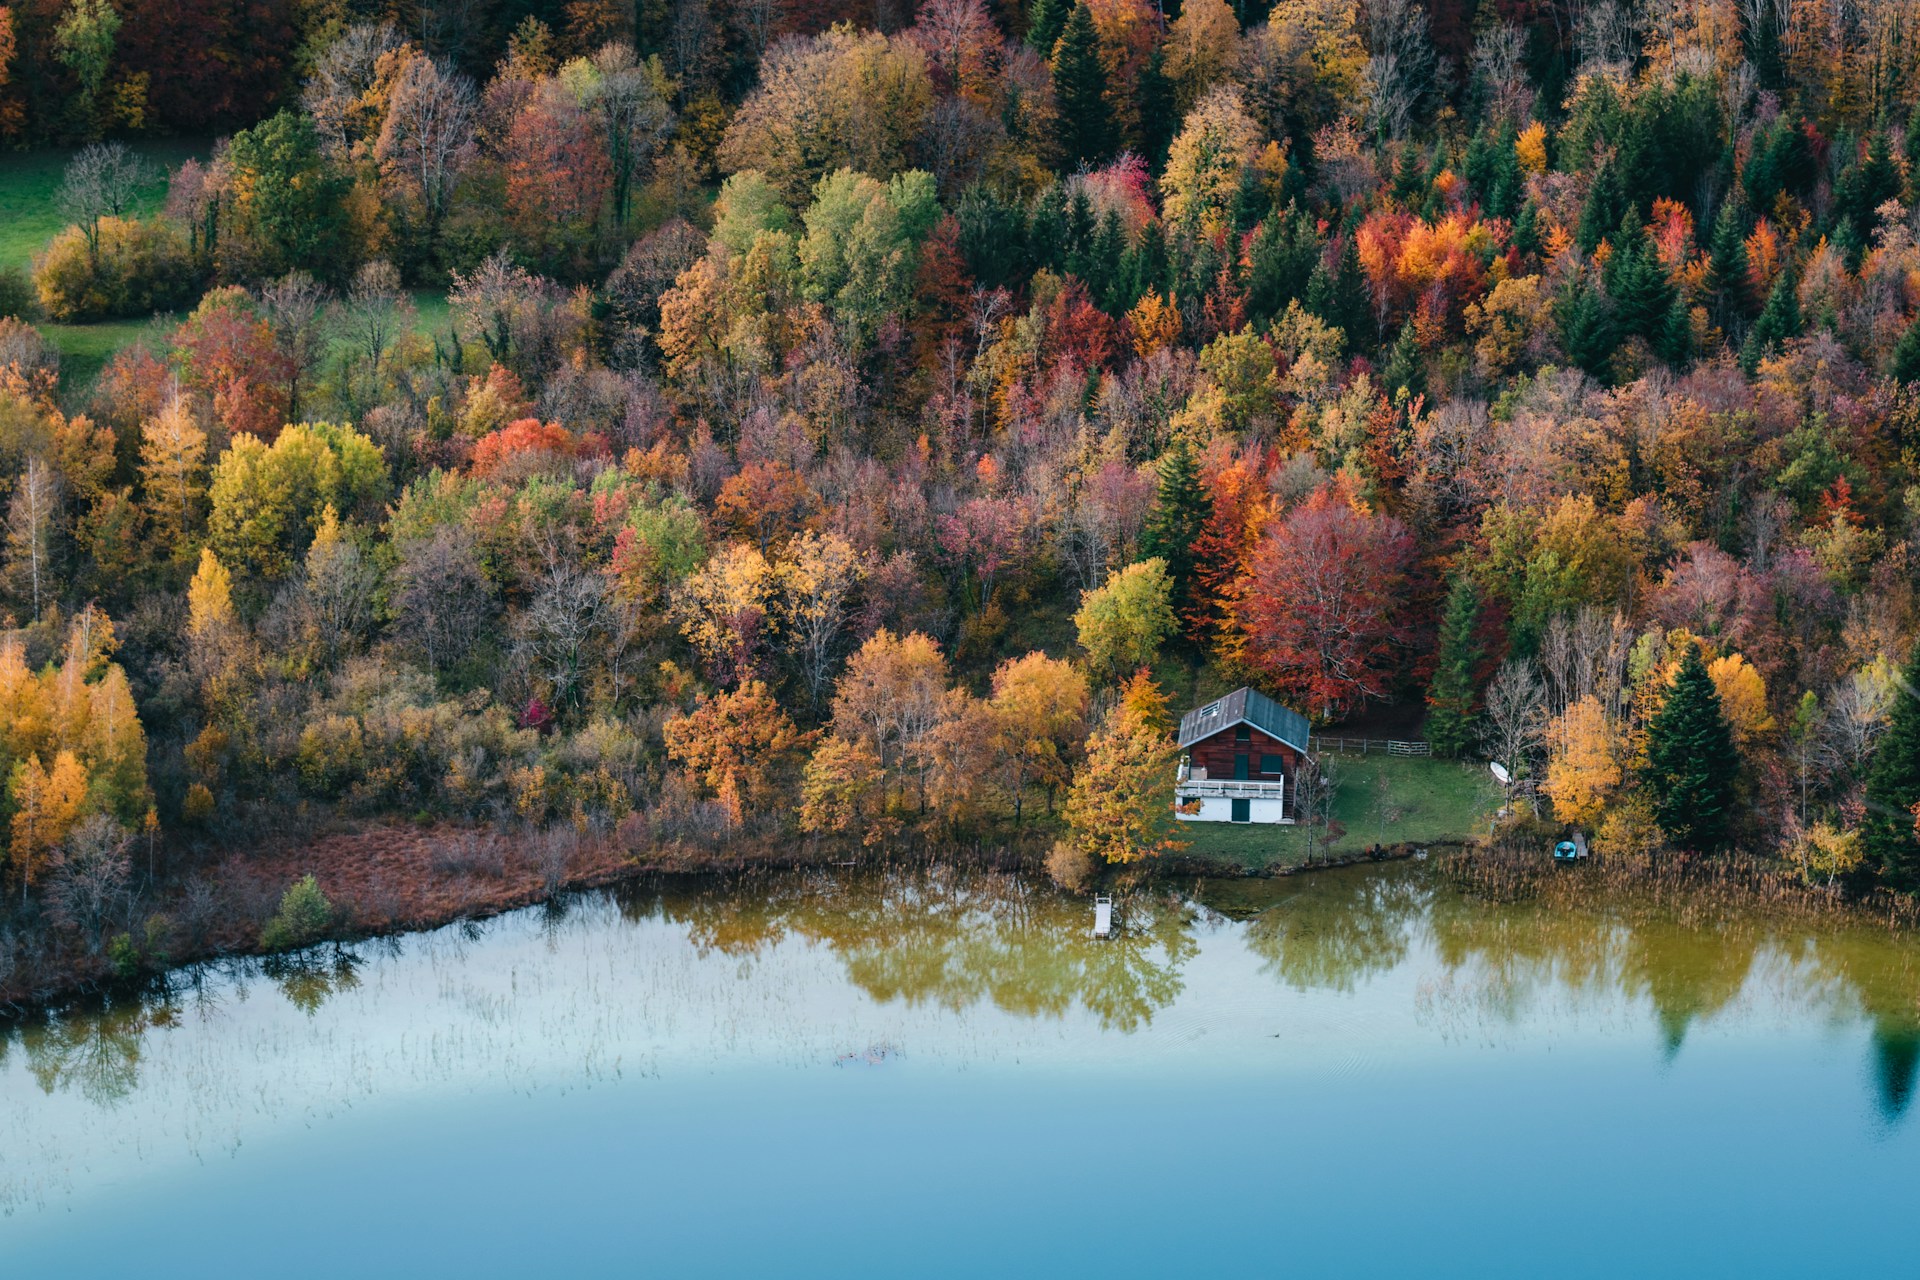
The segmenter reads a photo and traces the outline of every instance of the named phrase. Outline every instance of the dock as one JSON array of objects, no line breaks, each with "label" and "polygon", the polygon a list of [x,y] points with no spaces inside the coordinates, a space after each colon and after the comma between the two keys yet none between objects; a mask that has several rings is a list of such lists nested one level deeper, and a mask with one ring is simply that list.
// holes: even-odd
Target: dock
[{"label": "dock", "polygon": [[1095,917],[1092,936],[1099,937],[1106,937],[1110,935],[1112,927],[1112,898],[1106,895],[1098,895],[1095,900]]}]

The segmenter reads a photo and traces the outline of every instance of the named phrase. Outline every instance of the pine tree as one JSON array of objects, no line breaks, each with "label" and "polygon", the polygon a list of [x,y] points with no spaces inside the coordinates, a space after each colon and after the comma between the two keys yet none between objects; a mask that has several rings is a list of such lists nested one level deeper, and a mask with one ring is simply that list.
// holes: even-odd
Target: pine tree
[{"label": "pine tree", "polygon": [[1436,754],[1453,759],[1471,749],[1477,740],[1476,711],[1478,696],[1474,675],[1481,656],[1476,636],[1481,605],[1478,591],[1469,573],[1457,573],[1450,590],[1440,632],[1436,670],[1427,695],[1429,710],[1425,732]]},{"label": "pine tree", "polygon": [[1653,801],[1655,819],[1669,840],[1684,849],[1708,853],[1724,847],[1730,836],[1735,784],[1739,763],[1731,729],[1723,713],[1719,696],[1697,646],[1689,646],[1663,705],[1649,725],[1644,781]]},{"label": "pine tree", "polygon": [[1588,279],[1581,278],[1570,284],[1557,309],[1563,347],[1569,359],[1578,367],[1603,381],[1610,376],[1612,355],[1618,344],[1617,334],[1606,301]]},{"label": "pine tree", "polygon": [[1747,294],[1748,261],[1745,249],[1746,218],[1738,200],[1731,196],[1723,201],[1715,220],[1709,247],[1708,289],[1713,300],[1714,320],[1724,328],[1749,313],[1750,305]]},{"label": "pine tree", "polygon": [[1750,375],[1756,371],[1760,362],[1789,339],[1800,334],[1802,326],[1797,294],[1797,275],[1790,266],[1781,271],[1765,307],[1753,325],[1741,353],[1741,364]]},{"label": "pine tree", "polygon": [[1539,206],[1533,198],[1529,196],[1514,222],[1511,237],[1512,246],[1524,257],[1535,257],[1541,248],[1538,225]]},{"label": "pine tree", "polygon": [[1067,21],[1069,5],[1066,0],[1034,0],[1029,9],[1029,24],[1026,43],[1044,58],[1050,57]]},{"label": "pine tree", "polygon": [[1675,293],[1643,224],[1631,211],[1622,221],[1604,274],[1608,296],[1613,303],[1618,332],[1623,336],[1637,335],[1654,342],[1662,336]]},{"label": "pine tree", "polygon": [[1920,800],[1920,695],[1920,648],[1916,648],[1897,690],[1890,720],[1869,767],[1865,790],[1866,811],[1862,826],[1865,862],[1890,886],[1907,892],[1920,887],[1920,838],[1916,834],[1914,807]]},{"label": "pine tree", "polygon": [[1151,173],[1157,177],[1163,172],[1180,117],[1175,98],[1175,88],[1164,72],[1165,48],[1156,48],[1149,57],[1139,76],[1136,95],[1139,104],[1140,130],[1139,145]]},{"label": "pine tree", "polygon": [[1172,600],[1176,614],[1184,617],[1190,609],[1194,575],[1193,542],[1203,532],[1211,507],[1193,452],[1184,439],[1177,439],[1160,459],[1158,492],[1140,538],[1140,557],[1164,559],[1173,585]]},{"label": "pine tree", "polygon": [[1424,360],[1412,320],[1408,320],[1402,326],[1381,373],[1381,385],[1388,393],[1396,393],[1404,389],[1409,399],[1425,394]]},{"label": "pine tree", "polygon": [[1063,146],[1069,160],[1075,164],[1103,162],[1112,150],[1112,118],[1105,96],[1105,71],[1100,58],[1097,33],[1088,5],[1077,2],[1067,20],[1052,55],[1053,78],[1061,125]]},{"label": "pine tree", "polygon": [[1908,325],[1895,347],[1892,358],[1892,376],[1900,383],[1920,381],[1920,318]]},{"label": "pine tree", "polygon": [[1682,368],[1692,355],[1694,340],[1692,317],[1684,297],[1675,294],[1654,343],[1656,351],[1667,363],[1677,369]]},{"label": "pine tree", "polygon": [[1591,254],[1604,239],[1617,228],[1627,211],[1626,202],[1619,180],[1611,161],[1603,161],[1594,172],[1578,224],[1575,243],[1583,253]]}]

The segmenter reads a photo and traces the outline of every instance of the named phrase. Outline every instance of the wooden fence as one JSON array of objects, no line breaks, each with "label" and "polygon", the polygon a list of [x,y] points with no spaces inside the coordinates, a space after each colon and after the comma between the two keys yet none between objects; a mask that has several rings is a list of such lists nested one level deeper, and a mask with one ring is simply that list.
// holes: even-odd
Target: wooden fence
[{"label": "wooden fence", "polygon": [[1366,754],[1381,753],[1396,756],[1422,757],[1431,756],[1431,744],[1424,740],[1403,740],[1337,736],[1315,734],[1309,737],[1309,750],[1317,752],[1335,752],[1347,754]]}]

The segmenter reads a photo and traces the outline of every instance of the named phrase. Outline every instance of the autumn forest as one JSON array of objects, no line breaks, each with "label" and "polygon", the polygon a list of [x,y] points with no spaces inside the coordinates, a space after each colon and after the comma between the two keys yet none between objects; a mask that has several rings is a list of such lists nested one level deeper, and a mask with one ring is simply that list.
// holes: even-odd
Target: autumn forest
[{"label": "autumn forest", "polygon": [[[1512,821],[1587,832],[1603,857],[1745,859],[1837,895],[1920,891],[1920,387],[1920,32],[1900,0],[1185,0],[875,0],[16,0],[0,5],[0,144],[59,157],[57,232],[0,281],[0,995],[154,966],[216,946],[280,946],[461,908],[393,906],[248,860],[342,831],[525,832],[524,876],[544,890],[669,853],[690,866],[755,849],[998,848],[1073,885],[1175,850],[1173,720],[1202,700],[1250,684],[1326,727],[1384,725],[1446,757],[1504,762]],[[66,364],[58,334],[141,321],[93,370]],[[477,878],[424,853],[392,876]]]}]

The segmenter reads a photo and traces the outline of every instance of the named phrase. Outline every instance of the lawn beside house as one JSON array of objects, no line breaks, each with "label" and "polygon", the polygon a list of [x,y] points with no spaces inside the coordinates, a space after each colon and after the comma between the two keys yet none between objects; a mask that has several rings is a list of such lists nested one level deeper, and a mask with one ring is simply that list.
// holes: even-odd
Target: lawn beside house
[{"label": "lawn beside house", "polygon": [[[1327,754],[1338,780],[1333,817],[1346,830],[1336,839],[1315,851],[1317,856],[1352,856],[1376,844],[1443,843],[1485,833],[1489,816],[1500,806],[1500,789],[1483,762],[1368,755]],[[1299,864],[1308,859],[1307,831],[1298,825],[1179,822],[1169,817],[1174,837],[1188,841],[1190,848],[1172,857],[1188,862],[1221,864],[1260,873]]]}]

